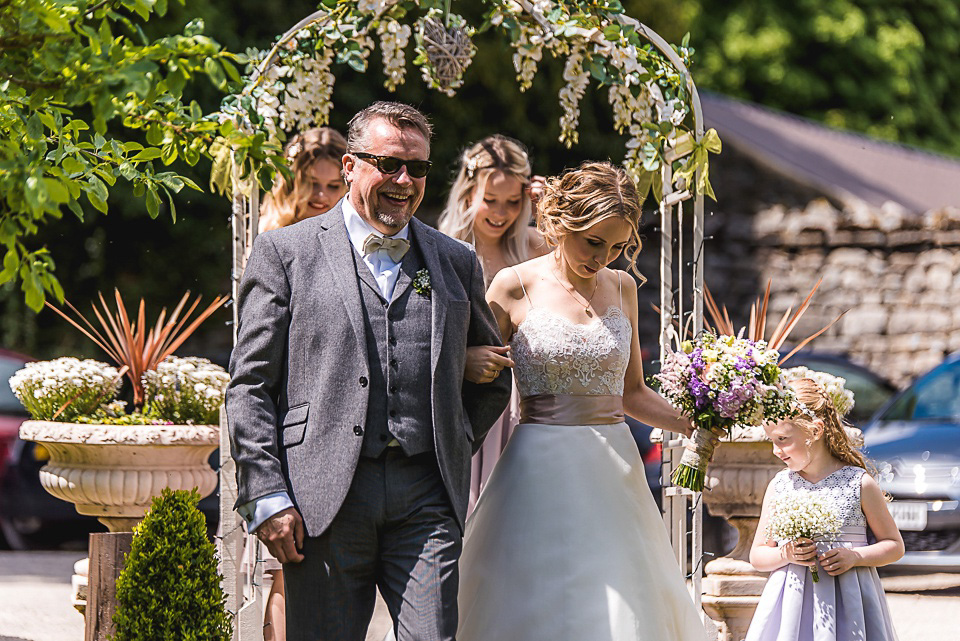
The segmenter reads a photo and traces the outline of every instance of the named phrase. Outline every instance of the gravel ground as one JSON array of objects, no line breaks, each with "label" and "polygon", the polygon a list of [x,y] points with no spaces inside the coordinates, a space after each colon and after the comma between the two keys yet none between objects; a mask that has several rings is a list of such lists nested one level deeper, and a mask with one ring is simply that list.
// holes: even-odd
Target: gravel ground
[{"label": "gravel ground", "polygon": [[[86,555],[81,552],[18,552],[0,551],[0,641],[83,641],[83,618],[70,604],[71,590],[70,581],[74,562]],[[960,574],[933,574],[920,576],[889,576],[882,579],[897,632],[901,641],[925,641],[956,638],[956,622],[960,617]],[[367,637],[368,641],[381,641],[390,624],[383,602],[378,600],[377,608]]]}]

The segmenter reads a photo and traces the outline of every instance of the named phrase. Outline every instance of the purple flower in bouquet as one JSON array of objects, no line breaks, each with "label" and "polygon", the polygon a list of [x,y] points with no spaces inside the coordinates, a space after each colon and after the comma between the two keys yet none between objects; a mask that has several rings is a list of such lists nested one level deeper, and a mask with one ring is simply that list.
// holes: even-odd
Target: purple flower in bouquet
[{"label": "purple flower in bouquet", "polygon": [[775,421],[794,414],[792,390],[785,385],[778,364],[779,354],[762,341],[752,341],[728,335],[718,337],[706,331],[695,341],[684,341],[680,350],[667,354],[660,373],[654,376],[663,395],[677,408],[692,419],[696,427],[692,436],[695,448],[686,450],[672,478],[675,484],[698,491],[702,490],[706,467],[715,446],[711,442],[716,428],[727,431],[734,425],[758,425],[765,421]]}]

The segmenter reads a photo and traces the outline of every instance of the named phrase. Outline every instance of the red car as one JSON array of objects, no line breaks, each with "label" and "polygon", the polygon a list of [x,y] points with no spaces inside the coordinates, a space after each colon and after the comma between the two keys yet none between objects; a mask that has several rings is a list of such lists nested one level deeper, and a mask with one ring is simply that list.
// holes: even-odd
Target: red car
[{"label": "red car", "polygon": [[31,359],[23,355],[7,350],[0,349],[0,477],[2,477],[12,446],[17,438],[20,425],[29,416],[10,388],[8,381],[10,377]]}]

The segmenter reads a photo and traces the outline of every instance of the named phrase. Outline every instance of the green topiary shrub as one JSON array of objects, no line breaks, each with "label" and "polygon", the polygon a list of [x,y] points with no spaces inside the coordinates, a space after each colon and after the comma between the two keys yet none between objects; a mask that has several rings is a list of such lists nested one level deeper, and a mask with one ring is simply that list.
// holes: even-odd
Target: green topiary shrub
[{"label": "green topiary shrub", "polygon": [[113,618],[116,630],[112,641],[229,641],[232,633],[230,621],[224,607],[225,598],[221,588],[222,577],[218,571],[214,545],[208,540],[204,517],[196,507],[201,497],[197,491],[174,491],[167,488],[154,500],[151,508],[135,530],[130,552],[126,555],[125,566],[117,580],[117,608]]}]

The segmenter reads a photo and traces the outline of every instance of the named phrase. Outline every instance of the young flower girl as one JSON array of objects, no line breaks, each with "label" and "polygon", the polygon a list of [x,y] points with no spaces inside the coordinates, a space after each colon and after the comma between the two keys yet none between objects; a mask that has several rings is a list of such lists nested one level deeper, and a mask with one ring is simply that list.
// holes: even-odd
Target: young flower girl
[{"label": "young flower girl", "polygon": [[[771,573],[761,597],[745,641],[838,641],[842,640],[897,641],[876,568],[896,561],[905,553],[902,538],[886,506],[884,494],[867,471],[864,456],[851,445],[837,408],[843,400],[834,401],[824,388],[810,377],[790,381],[803,413],[765,428],[773,443],[774,453],[788,466],[769,483],[749,560],[756,569]],[[769,540],[768,525],[775,519],[776,499],[790,493],[816,493],[839,517],[840,533],[786,541]],[[877,542],[868,545],[866,530],[869,526]],[[810,569],[821,568],[818,582]]]}]

